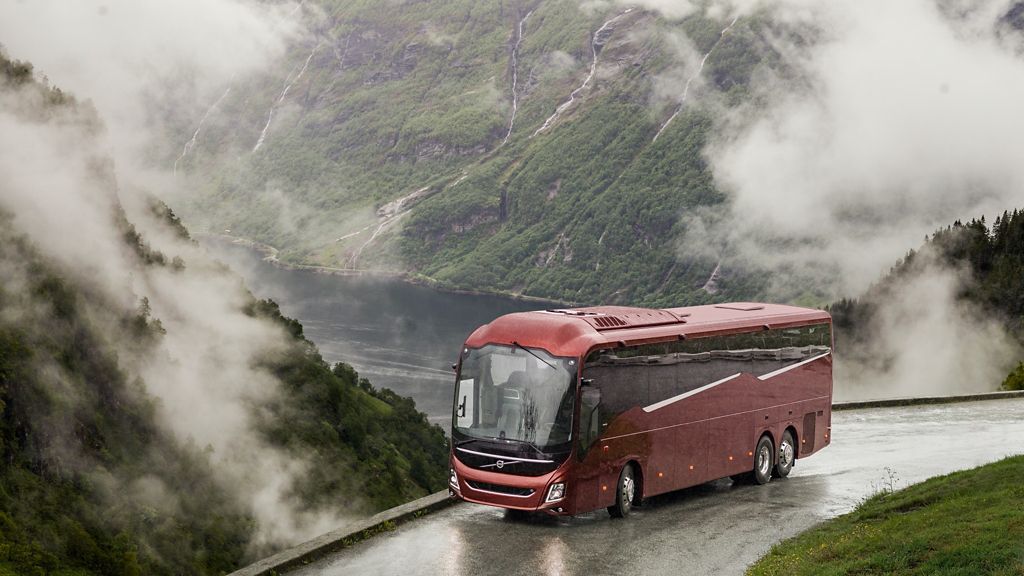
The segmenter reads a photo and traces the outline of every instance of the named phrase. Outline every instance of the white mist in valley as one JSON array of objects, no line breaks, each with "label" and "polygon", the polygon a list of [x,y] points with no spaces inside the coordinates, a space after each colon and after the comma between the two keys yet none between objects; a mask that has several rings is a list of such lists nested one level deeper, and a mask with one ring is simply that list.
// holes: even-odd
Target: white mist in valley
[{"label": "white mist in valley", "polygon": [[1020,356],[1020,345],[1009,336],[1001,323],[973,305],[957,298],[965,280],[960,271],[935,264],[928,250],[917,254],[918,261],[925,261],[918,272],[912,273],[897,286],[891,298],[881,301],[867,340],[854,350],[840,348],[837,357],[835,396],[837,400],[886,397],[895,395],[913,397],[989,392],[1010,370],[1013,358]]},{"label": "white mist in valley", "polygon": [[[679,239],[682,258],[704,258],[728,269],[765,272],[770,299],[819,302],[862,295],[925,236],[958,220],[987,216],[990,222],[1004,211],[1024,206],[1024,35],[1003,20],[1014,3],[1007,1],[910,0],[896,3],[875,0],[820,3],[805,0],[737,0],[706,3],[667,0],[618,1],[662,14],[670,22],[698,13],[727,25],[747,18],[772,21],[767,39],[786,69],[763,66],[753,76],[751,103],[730,111],[703,90],[691,105],[711,109],[719,118],[706,154],[718,186],[728,197],[725,207],[703,208],[682,215],[687,232]],[[837,350],[837,399],[992,391],[1020,357],[1020,346],[983,310],[965,304],[957,296],[972,278],[930,259],[928,270],[908,277],[896,292],[899,295],[881,303],[868,351],[860,351],[856,360]],[[612,10],[612,2],[583,2],[582,8]],[[686,68],[693,69],[691,50],[677,50]],[[656,97],[665,92],[666,78],[653,78]],[[886,361],[872,362],[860,352]]]},{"label": "white mist in valley", "polygon": [[196,124],[232,83],[254,73],[264,73],[279,66],[290,44],[307,34],[297,11],[298,2],[263,3],[245,0],[196,0],[137,2],[129,0],[85,0],[68,3],[57,0],[35,0],[31,2],[0,1],[0,40],[12,58],[28,60],[56,85],[94,103],[110,130],[109,136],[122,172],[129,168],[143,170],[146,165],[144,155],[154,148],[154,138],[168,138],[172,135],[159,132],[171,116],[194,119]]},{"label": "white mist in valley", "polygon": [[[689,215],[692,233],[684,239],[684,251],[695,245],[733,260],[731,265],[779,271],[772,279],[774,293],[792,298],[810,293],[830,298],[860,295],[910,249],[918,249],[924,236],[957,220],[987,215],[989,219],[1024,205],[1024,117],[1018,112],[1024,97],[1024,62],[998,20],[1008,7],[1006,2],[973,3],[983,8],[967,13],[928,0],[821,3],[782,0],[717,6],[722,13],[748,14],[763,8],[780,22],[813,31],[814,43],[797,45],[774,39],[782,57],[799,72],[800,82],[763,75],[754,88],[758,108],[742,109],[726,120],[707,153],[720,188],[731,196],[727,213]],[[874,338],[877,346],[899,352],[894,361],[882,369],[847,365],[838,351],[837,396],[930,395],[994,389],[1020,352],[997,323],[979,310],[959,304],[956,294],[968,277],[935,263],[929,273],[908,280],[897,298],[884,303]]]},{"label": "white mist in valley", "polygon": [[[280,326],[242,313],[249,296],[239,279],[209,258],[199,246],[182,239],[150,209],[149,192],[166,192],[175,182],[169,170],[154,170],[145,152],[165,135],[152,131],[153,102],[177,104],[203,98],[213,101],[226,90],[226,80],[276,65],[288,42],[300,33],[294,4],[271,5],[230,0],[143,3],[116,1],[63,3],[54,2],[0,3],[0,34],[9,57],[34,62],[38,74],[94,105],[107,128],[87,124],[70,114],[43,122],[26,120],[26,112],[42,105],[38,95],[27,90],[5,92],[0,103],[0,209],[13,214],[13,226],[78,281],[129,312],[145,298],[166,331],[154,350],[141,357],[128,342],[115,343],[122,368],[145,383],[147,392],[159,399],[158,418],[182,442],[208,447],[220,480],[258,520],[257,546],[290,543],[319,534],[346,522],[344,504],[329,510],[306,510],[292,489],[307,467],[300,457],[269,445],[255,429],[254,410],[279,393],[280,384],[259,362],[287,346],[288,337]],[[119,204],[145,241],[169,258],[182,258],[185,268],[138,266],[116,222]]]}]

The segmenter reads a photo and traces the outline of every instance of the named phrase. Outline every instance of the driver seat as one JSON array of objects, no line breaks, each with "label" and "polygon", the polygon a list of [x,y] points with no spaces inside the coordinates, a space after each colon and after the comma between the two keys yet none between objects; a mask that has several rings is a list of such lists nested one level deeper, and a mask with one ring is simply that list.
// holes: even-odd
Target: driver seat
[{"label": "driver seat", "polygon": [[524,371],[515,371],[510,374],[507,383],[502,386],[501,403],[501,414],[498,420],[498,431],[504,431],[506,435],[516,435],[522,425],[523,415],[523,391],[528,382],[528,374]]}]

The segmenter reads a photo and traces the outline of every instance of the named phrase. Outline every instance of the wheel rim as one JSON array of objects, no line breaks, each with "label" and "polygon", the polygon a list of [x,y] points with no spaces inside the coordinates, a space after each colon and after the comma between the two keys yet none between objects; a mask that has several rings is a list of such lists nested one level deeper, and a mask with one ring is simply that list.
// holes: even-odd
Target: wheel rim
[{"label": "wheel rim", "polygon": [[767,475],[771,465],[770,449],[767,443],[765,443],[760,448],[758,452],[758,459],[757,466],[759,473],[763,476]]},{"label": "wheel rim", "polygon": [[624,506],[628,506],[633,502],[635,491],[635,484],[633,478],[628,475],[623,479],[622,498]]},{"label": "wheel rim", "polygon": [[792,443],[788,439],[783,441],[780,451],[780,466],[783,468],[788,469],[793,462],[794,450]]}]

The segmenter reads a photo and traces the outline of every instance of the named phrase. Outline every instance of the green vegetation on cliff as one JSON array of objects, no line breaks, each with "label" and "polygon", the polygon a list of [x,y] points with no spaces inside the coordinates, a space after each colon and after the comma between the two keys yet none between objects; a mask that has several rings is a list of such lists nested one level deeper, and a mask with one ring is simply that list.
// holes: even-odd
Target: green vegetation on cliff
[{"label": "green vegetation on cliff", "polygon": [[[155,403],[121,367],[110,336],[92,316],[90,297],[39,255],[27,239],[4,233],[0,241],[0,266],[9,272],[0,291],[0,457],[4,463],[0,476],[0,564],[19,574],[215,574],[230,570],[241,562],[254,524],[215,477],[205,454],[195,447],[180,445],[157,424]],[[160,337],[160,326],[141,312],[117,318],[117,325],[143,345]]]},{"label": "green vegetation on cliff", "polygon": [[[257,519],[260,502],[243,500],[231,474],[232,456],[195,443],[188,431],[171,425],[166,399],[154,392],[151,367],[217,360],[215,335],[206,326],[190,337],[211,339],[199,349],[209,358],[176,358],[165,344],[185,326],[180,318],[156,318],[147,293],[187,306],[201,305],[195,290],[204,282],[239,282],[192,250],[193,260],[165,254],[155,243],[195,249],[179,219],[165,206],[154,200],[134,224],[117,200],[117,177],[91,137],[102,125],[93,111],[57,89],[36,80],[29,64],[9,60],[0,52],[0,122],[55,138],[74,139],[75,148],[90,155],[86,184],[73,180],[79,173],[57,162],[47,168],[68,175],[54,197],[74,201],[83,190],[99,205],[110,199],[110,210],[76,214],[78,225],[95,235],[94,260],[79,268],[80,260],[56,252],[45,228],[25,229],[23,212],[37,206],[16,181],[0,205],[0,462],[0,574],[57,575],[223,574],[280,544]],[[283,497],[302,511],[330,511],[334,517],[366,515],[444,488],[448,443],[440,427],[429,425],[410,399],[377,390],[346,364],[326,365],[297,322],[282,316],[274,302],[257,300],[244,292],[244,305],[226,312],[228,321],[259,322],[273,341],[246,374],[270,377],[276,389],[250,405],[241,400],[228,408],[250,412],[253,442],[305,465],[306,471]],[[187,401],[200,411],[229,379],[196,371],[204,387]]]},{"label": "green vegetation on cliff", "polygon": [[[193,199],[181,206],[189,222],[206,230],[244,236],[275,246],[286,261],[335,267],[398,270],[434,279],[446,287],[516,293],[579,302],[678,304],[757,296],[764,291],[764,280],[720,264],[714,247],[681,245],[690,215],[720,206],[725,198],[715,187],[704,154],[720,109],[750,102],[750,78],[767,66],[775,74],[786,74],[768,36],[790,33],[758,14],[743,17],[723,35],[728,24],[697,13],[674,22],[655,13],[613,5],[594,11],[575,1],[430,1],[405,4],[401,10],[380,10],[380,2],[324,2],[326,15],[317,20],[315,37],[293,48],[290,67],[230,95],[207,123],[202,140],[180,166],[198,183]],[[537,132],[587,77],[597,53],[596,73],[546,130]],[[696,74],[699,55],[712,51],[682,107],[679,103],[687,79]],[[289,82],[293,82],[285,105],[271,105]],[[271,110],[275,113],[261,145],[256,146]],[[297,81],[297,72],[308,59],[309,67]],[[518,106],[511,134],[513,98]],[[181,134],[190,134],[195,127],[182,125]]]},{"label": "green vegetation on cliff", "polygon": [[928,238],[919,250],[910,252],[861,298],[841,300],[831,306],[831,310],[837,326],[847,329],[848,337],[855,340],[864,336],[864,329],[872,322],[881,302],[892,297],[906,279],[922,273],[934,265],[958,271],[963,279],[957,298],[979,305],[1002,320],[1014,334],[1024,335],[1024,210],[1006,211],[988,227],[984,217],[965,223],[959,221],[936,232]]},{"label": "green vegetation on cliff", "polygon": [[1024,390],[1024,362],[1020,362],[1015,369],[1008,374],[1001,387],[1005,390]]},{"label": "green vegetation on cliff", "polygon": [[312,465],[299,488],[305,502],[312,508],[345,502],[351,496],[370,502],[362,511],[375,511],[395,506],[446,487],[448,446],[444,432],[439,426],[430,425],[411,399],[400,396],[387,389],[378,391],[349,365],[340,362],[330,369],[322,359],[314,345],[302,337],[300,323],[281,315],[276,302],[255,300],[247,312],[279,322],[291,331],[295,339],[289,351],[266,360],[266,367],[283,383],[287,394],[261,409],[264,416],[261,426],[272,443],[301,453]]},{"label": "green vegetation on cliff", "polygon": [[[841,300],[831,305],[830,309],[836,326],[837,344],[848,357],[861,361],[857,354],[864,349],[883,320],[881,311],[886,303],[895,300],[908,282],[938,268],[955,271],[959,280],[955,300],[961,304],[973,306],[985,317],[995,318],[1024,347],[1024,210],[1006,211],[989,226],[983,217],[964,223],[959,221],[934,233],[917,251],[911,251],[861,297]],[[1019,367],[1002,382],[1005,389],[1019,389],[1024,387],[1024,371]]]}]

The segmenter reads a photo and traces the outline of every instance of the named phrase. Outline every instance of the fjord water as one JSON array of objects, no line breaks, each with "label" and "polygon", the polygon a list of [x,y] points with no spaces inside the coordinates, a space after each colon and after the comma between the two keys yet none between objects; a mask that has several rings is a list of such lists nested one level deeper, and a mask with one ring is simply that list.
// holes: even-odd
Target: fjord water
[{"label": "fjord water", "polygon": [[318,346],[324,359],[331,363],[342,361],[352,365],[377,388],[389,388],[402,395],[411,396],[430,419],[448,429],[454,380],[450,365],[457,359],[462,343],[475,328],[507,313],[552,307],[540,302],[526,302],[504,297],[450,293],[385,277],[337,275],[307,270],[288,270],[265,261],[262,254],[248,247],[213,238],[204,238],[203,244],[211,254],[242,276],[250,290],[259,298],[270,298],[279,303],[282,313],[303,323],[305,336]]}]

